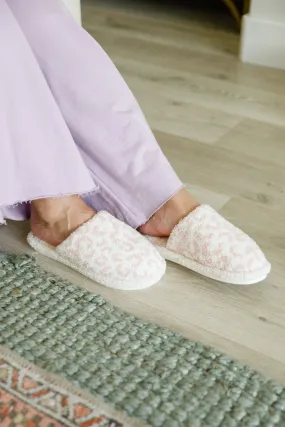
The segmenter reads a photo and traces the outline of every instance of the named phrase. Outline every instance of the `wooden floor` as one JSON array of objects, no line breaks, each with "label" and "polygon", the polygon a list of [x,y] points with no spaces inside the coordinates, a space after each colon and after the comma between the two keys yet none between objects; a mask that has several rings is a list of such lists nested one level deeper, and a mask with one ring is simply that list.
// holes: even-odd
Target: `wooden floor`
[{"label": "wooden floor", "polygon": [[[171,264],[168,265],[167,274],[160,284],[147,291],[131,292],[118,292],[102,288],[65,267],[37,256],[44,267],[61,274],[94,292],[99,293],[118,306],[139,316],[177,331],[190,338],[210,344],[285,384],[285,131],[285,91],[285,72],[243,65],[237,59],[239,35],[221,20],[217,21],[212,15],[204,19],[199,14],[187,15],[171,13],[166,10],[160,14],[150,6],[144,7],[140,13],[116,4],[85,0],[83,9],[84,25],[104,47],[124,76],[137,97],[163,149],[182,179],[200,200],[209,203],[258,241],[272,263],[273,270],[269,278],[262,284],[246,287],[231,286],[214,282]],[[5,248],[31,253],[25,242],[27,226],[12,223],[0,230],[0,239]]]}]

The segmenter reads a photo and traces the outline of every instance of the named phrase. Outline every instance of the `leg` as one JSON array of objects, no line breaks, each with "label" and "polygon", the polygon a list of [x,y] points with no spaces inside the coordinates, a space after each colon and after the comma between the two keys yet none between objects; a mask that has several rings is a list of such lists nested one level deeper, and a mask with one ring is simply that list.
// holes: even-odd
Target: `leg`
[{"label": "leg", "polygon": [[51,197],[92,191],[96,187],[79,153],[32,52],[15,19],[4,0],[0,0],[0,51],[2,60],[0,70],[0,183],[0,212],[2,223],[5,216],[23,218],[25,212],[21,212],[16,208],[6,208],[11,204],[33,200],[31,206],[31,231],[28,237],[28,243],[37,251],[67,265],[101,284],[118,289],[141,289],[153,285],[160,280],[165,271],[165,262],[150,243],[133,229],[105,212],[98,214],[79,197],[75,196],[59,197],[53,200]]},{"label": "leg", "polygon": [[143,234],[151,236],[160,237],[168,237],[172,231],[175,226],[185,217],[199,206],[199,204],[185,189],[181,189],[171,198],[143,225],[139,227],[139,231]]},{"label": "leg", "polygon": [[[81,194],[93,191],[96,187],[92,178],[82,159],[50,91],[34,56],[14,17],[4,1],[0,0],[0,47],[1,53],[0,82],[0,141],[0,180],[1,184],[0,199],[0,223],[6,217],[14,219],[26,219],[29,214],[29,205],[24,202],[42,198],[55,197],[72,194]],[[70,209],[81,200],[76,196],[76,204],[73,198],[69,199]],[[77,207],[72,210],[72,218],[76,215]],[[49,201],[49,205],[55,203],[59,204],[60,198],[57,202]],[[53,208],[53,221],[57,220]],[[72,226],[76,226],[76,221],[72,219]],[[81,204],[79,209],[86,211]],[[11,207],[19,202],[18,207]],[[35,202],[35,206],[40,203],[44,202]]]},{"label": "leg", "polygon": [[9,5],[31,45],[83,158],[95,181],[99,183],[100,191],[88,198],[88,202],[97,210],[106,209],[135,228],[147,222],[150,217],[175,194],[182,188],[182,184],[161,151],[134,97],[111,61],[101,48],[71,17],[60,0],[29,0],[29,6],[21,0],[9,0]]}]

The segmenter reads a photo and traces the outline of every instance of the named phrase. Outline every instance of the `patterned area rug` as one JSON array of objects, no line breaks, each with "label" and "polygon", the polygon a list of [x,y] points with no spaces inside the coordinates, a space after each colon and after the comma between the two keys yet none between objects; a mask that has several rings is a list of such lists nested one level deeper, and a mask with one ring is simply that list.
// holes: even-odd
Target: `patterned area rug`
[{"label": "patterned area rug", "polygon": [[143,426],[127,418],[104,403],[101,398],[96,398],[76,388],[64,380],[42,371],[34,365],[28,364],[23,360],[0,346],[0,427],[59,427],[63,426],[78,427],[112,427]]},{"label": "patterned area rug", "polygon": [[[30,377],[16,360],[2,354],[0,422],[0,426],[18,426],[17,420],[26,416],[30,423],[22,424],[26,427],[42,426],[57,427],[61,425],[86,427],[95,425],[110,427],[144,425],[159,427],[285,427],[285,388],[263,377],[251,369],[235,362],[212,349],[188,340],[177,334],[152,324],[142,321],[111,306],[103,298],[41,270],[33,259],[26,256],[17,256],[0,253],[0,344],[22,358],[28,366]],[[91,417],[90,423],[66,417],[66,412]],[[42,398],[41,391],[52,394],[51,400]],[[31,364],[43,369],[40,374]],[[49,380],[52,372],[56,381]],[[66,402],[72,403],[66,410]],[[66,385],[65,380],[74,385]],[[88,392],[89,400],[84,395]]]}]

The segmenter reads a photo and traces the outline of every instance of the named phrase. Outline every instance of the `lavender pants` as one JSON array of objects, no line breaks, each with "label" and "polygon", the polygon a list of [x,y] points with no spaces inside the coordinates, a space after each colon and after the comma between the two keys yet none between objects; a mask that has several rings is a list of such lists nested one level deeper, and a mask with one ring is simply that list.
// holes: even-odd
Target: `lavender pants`
[{"label": "lavender pants", "polygon": [[40,198],[55,197],[71,194],[80,194],[96,210],[106,210],[135,228],[147,221],[151,215],[183,186],[160,149],[133,95],[116,68],[107,55],[91,36],[76,23],[60,0],[0,0],[0,219],[3,223],[5,218],[21,220],[29,217],[29,201]]}]

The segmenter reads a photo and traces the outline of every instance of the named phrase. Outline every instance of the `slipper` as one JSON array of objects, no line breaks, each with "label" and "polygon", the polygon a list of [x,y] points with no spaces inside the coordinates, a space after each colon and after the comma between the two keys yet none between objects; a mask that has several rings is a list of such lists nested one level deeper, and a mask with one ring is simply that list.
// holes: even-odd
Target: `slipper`
[{"label": "slipper", "polygon": [[232,284],[247,285],[259,282],[265,279],[271,270],[271,266],[258,246],[251,238],[226,220],[210,206],[205,205],[201,205],[188,215],[180,222],[176,225],[168,238],[154,237],[148,236],[148,238],[154,245],[162,256],[167,260],[174,262],[203,275],[216,280]]},{"label": "slipper", "polygon": [[79,272],[83,275],[107,287],[123,290],[137,290],[147,288],[157,283],[165,273],[166,263],[149,241],[129,226],[115,218],[105,211],[100,211],[90,220],[81,226],[57,247],[50,245],[36,237],[31,231],[26,239],[31,247],[39,253],[62,263]]}]

